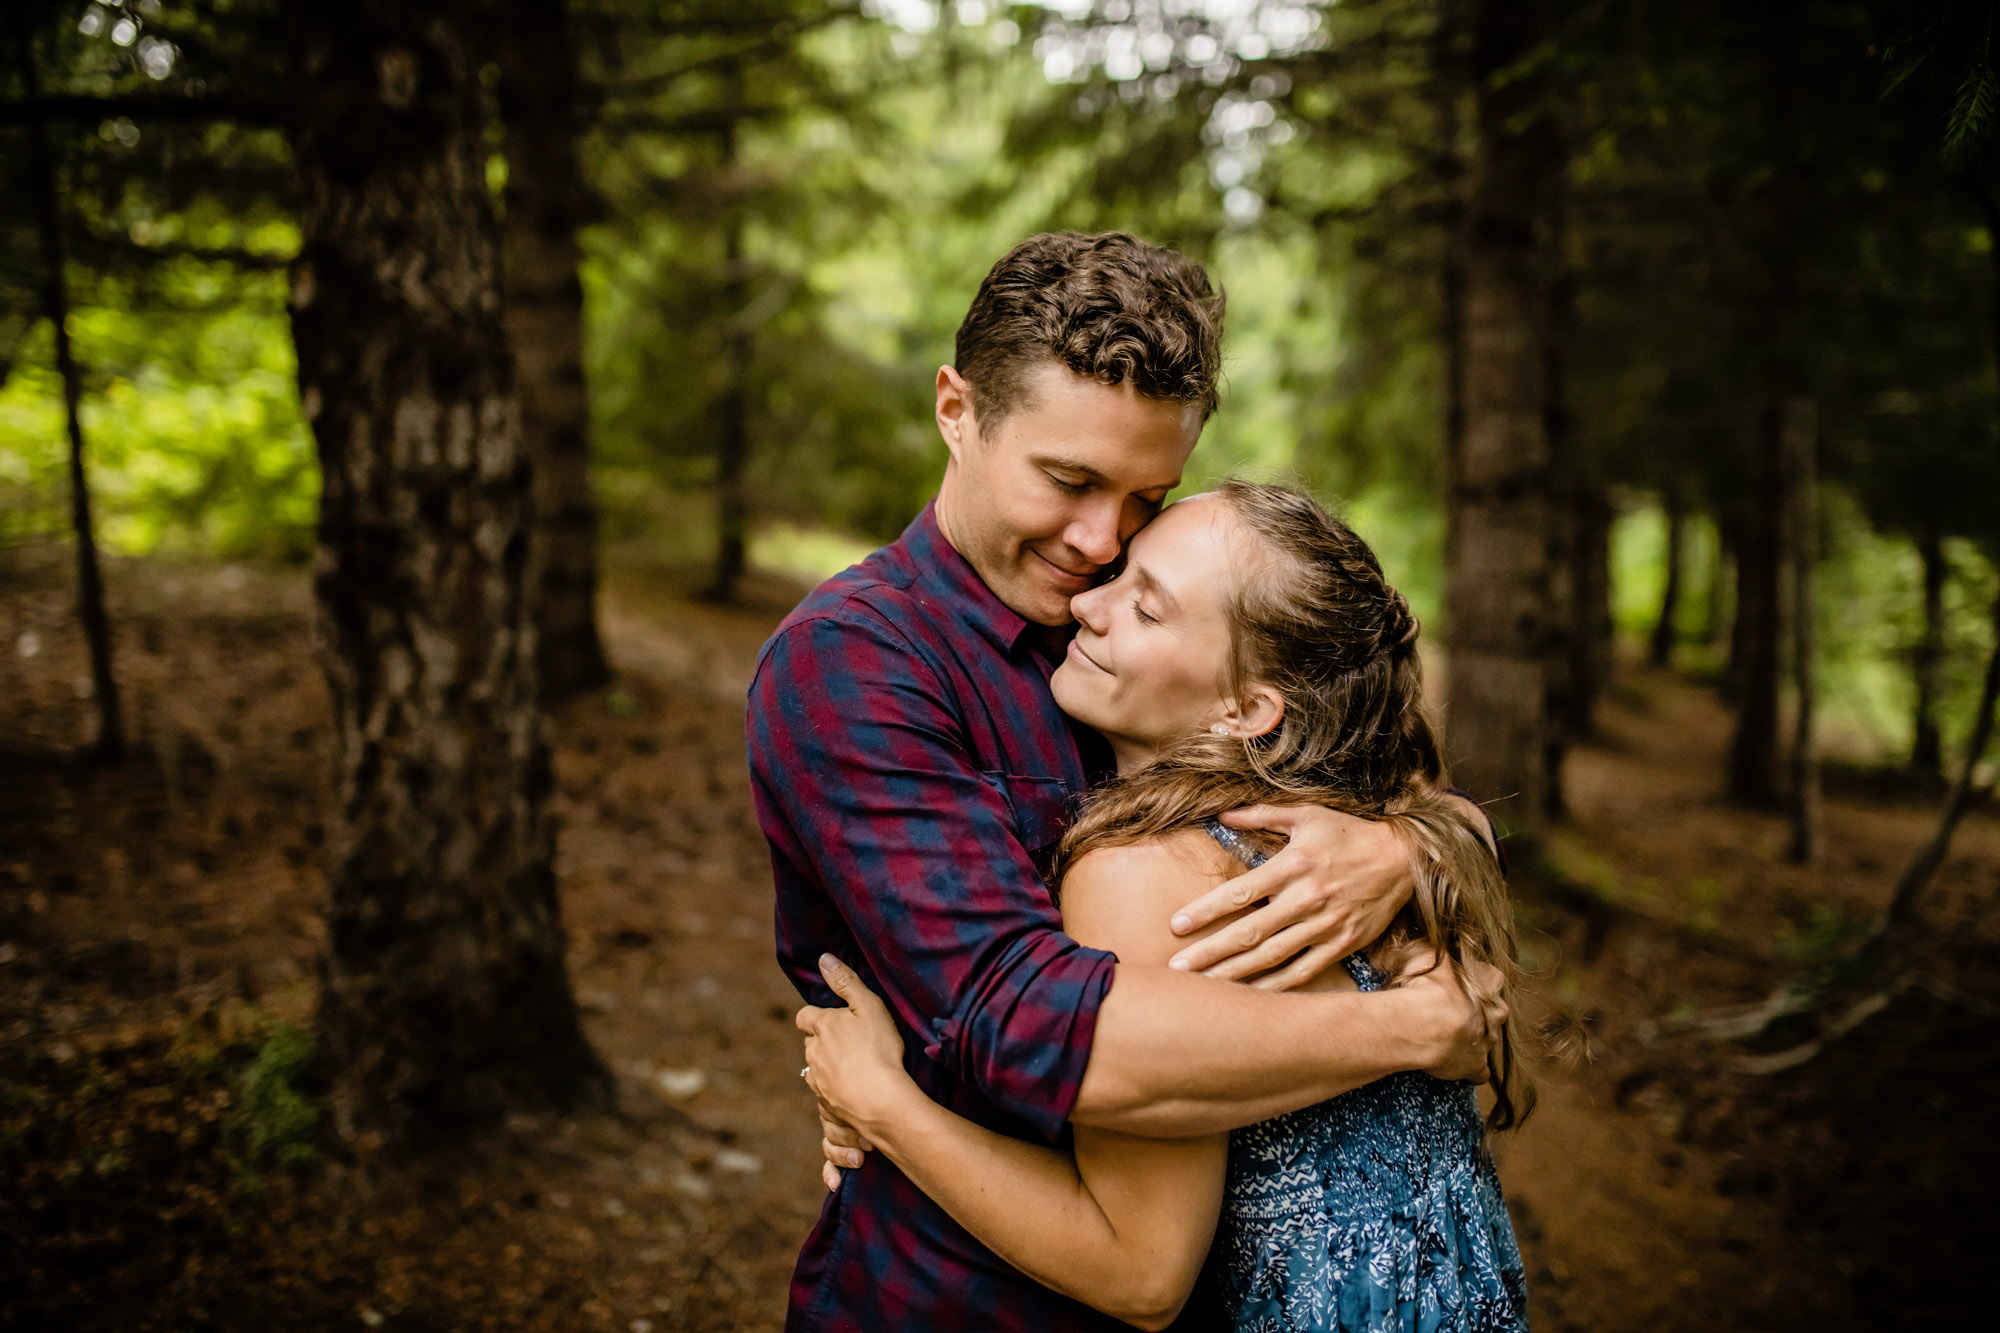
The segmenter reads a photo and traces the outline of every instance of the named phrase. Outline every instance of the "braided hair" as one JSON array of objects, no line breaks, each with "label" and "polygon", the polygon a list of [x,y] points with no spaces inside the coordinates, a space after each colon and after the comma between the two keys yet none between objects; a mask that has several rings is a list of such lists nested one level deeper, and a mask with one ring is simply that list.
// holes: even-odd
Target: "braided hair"
[{"label": "braided hair", "polygon": [[[1093,849],[1155,839],[1252,804],[1317,805],[1392,823],[1411,850],[1416,882],[1412,902],[1368,952],[1376,966],[1395,973],[1420,955],[1491,964],[1502,978],[1497,986],[1464,969],[1460,978],[1477,999],[1508,998],[1518,978],[1511,912],[1495,856],[1446,794],[1442,748],[1423,696],[1419,621],[1362,539],[1309,495],[1293,488],[1228,480],[1213,490],[1247,537],[1226,608],[1231,643],[1222,684],[1225,697],[1246,701],[1253,688],[1270,688],[1283,700],[1282,717],[1270,732],[1252,739],[1197,731],[1166,747],[1153,761],[1092,793],[1057,851],[1056,875]],[[1510,1019],[1492,1057],[1493,1128],[1510,1128],[1526,1117],[1535,1099],[1514,1020]]]}]

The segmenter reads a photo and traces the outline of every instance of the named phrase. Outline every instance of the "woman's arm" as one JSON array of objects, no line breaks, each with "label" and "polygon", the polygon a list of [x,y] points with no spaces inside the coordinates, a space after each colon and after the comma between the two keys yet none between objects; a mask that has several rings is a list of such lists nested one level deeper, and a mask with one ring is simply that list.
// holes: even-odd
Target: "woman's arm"
[{"label": "woman's arm", "polygon": [[[814,1090],[958,1221],[1008,1262],[1044,1284],[1140,1328],[1162,1329],[1178,1315],[1199,1274],[1218,1217],[1226,1159],[1226,1135],[1184,1140],[1147,1139],[1077,1126],[1074,1156],[989,1131],[934,1104],[901,1069],[901,1038],[884,1008],[850,969],[829,958],[823,961],[827,981],[850,1004],[846,1010],[807,1010],[801,1017]],[[1216,864],[1215,850],[1176,840],[1144,847],[1106,849],[1082,859],[1064,882],[1065,925],[1076,939],[1135,962],[1160,963],[1182,943],[1164,924],[1173,911],[1228,872]]]}]

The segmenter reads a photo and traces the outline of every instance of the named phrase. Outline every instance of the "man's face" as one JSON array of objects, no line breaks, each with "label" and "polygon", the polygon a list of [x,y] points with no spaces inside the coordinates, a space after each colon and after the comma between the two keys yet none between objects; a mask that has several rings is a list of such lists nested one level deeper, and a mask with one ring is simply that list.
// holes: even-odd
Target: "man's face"
[{"label": "man's face", "polygon": [[1069,623],[1069,598],[1092,587],[1106,567],[1116,563],[1129,539],[1154,516],[1180,476],[1203,424],[1200,406],[1141,397],[1128,383],[1112,387],[1077,374],[1053,358],[1025,377],[1023,398],[989,430],[977,421],[966,382],[950,366],[939,370],[936,415],[951,456],[937,511],[944,533],[1001,601],[1029,621],[1051,626]]}]

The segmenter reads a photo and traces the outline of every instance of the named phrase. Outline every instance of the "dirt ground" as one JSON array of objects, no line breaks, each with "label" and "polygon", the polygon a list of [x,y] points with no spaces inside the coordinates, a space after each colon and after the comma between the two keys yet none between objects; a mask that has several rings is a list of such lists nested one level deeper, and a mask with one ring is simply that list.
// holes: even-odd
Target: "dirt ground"
[{"label": "dirt ground", "polygon": [[[591,1037],[619,1080],[614,1110],[569,1118],[521,1117],[451,1156],[388,1178],[364,1177],[324,1150],[288,1166],[285,1146],[311,1148],[310,1106],[287,1093],[285,1056],[310,1018],[318,927],[326,702],[311,650],[311,599],[302,573],[155,561],[113,563],[109,579],[133,758],[111,771],[72,758],[88,727],[87,675],[60,551],[0,551],[0,1329],[775,1329],[791,1261],[820,1201],[814,1129],[789,1018],[797,1000],[772,964],[768,864],[747,803],[740,704],[756,648],[800,590],[764,583],[736,610],[695,603],[673,572],[621,564],[606,597],[605,626],[620,682],[555,719],[563,829],[559,864],[574,978]],[[1773,1074],[1746,1072],[1737,1049],[1650,1037],[1658,1021],[1749,999],[1835,955],[1882,902],[1901,861],[1929,827],[1935,797],[1864,775],[1834,775],[1827,802],[1828,856],[1810,871],[1784,865],[1781,821],[1715,799],[1728,718],[1700,687],[1634,670],[1606,703],[1602,738],[1573,755],[1566,777],[1573,814],[1547,865],[1516,876],[1521,916],[1544,992],[1588,1018],[1596,1059],[1546,1076],[1541,1111],[1495,1149],[1527,1253],[1536,1327],[1547,1330],[1843,1329],[1971,1326],[1993,1245],[2000,1006],[2000,818],[1989,807],[1970,818],[1927,906],[1934,946],[1915,983],[1815,1061]]]}]

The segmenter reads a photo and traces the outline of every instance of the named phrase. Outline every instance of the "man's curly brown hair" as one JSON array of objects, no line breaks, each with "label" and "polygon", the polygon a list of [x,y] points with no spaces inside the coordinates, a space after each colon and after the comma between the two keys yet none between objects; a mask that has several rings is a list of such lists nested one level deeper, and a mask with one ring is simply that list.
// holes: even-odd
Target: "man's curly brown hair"
[{"label": "man's curly brown hair", "polygon": [[1024,401],[1024,372],[1052,356],[1076,373],[1112,386],[1128,381],[1147,398],[1199,404],[1204,421],[1216,408],[1225,295],[1213,287],[1203,266],[1178,253],[1119,232],[1092,234],[1065,231],[1030,236],[997,262],[985,277],[956,336],[956,368],[971,387],[974,411],[987,430]]}]

